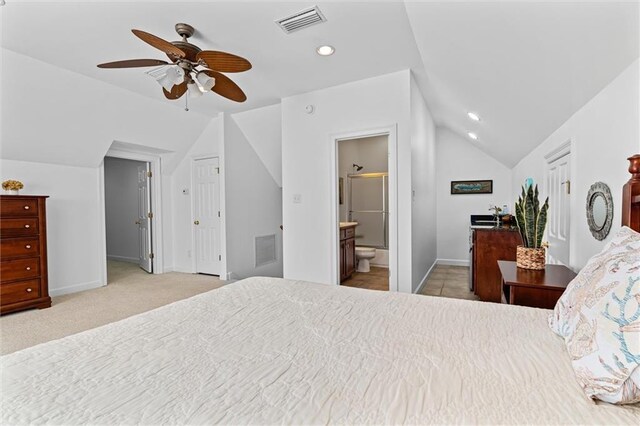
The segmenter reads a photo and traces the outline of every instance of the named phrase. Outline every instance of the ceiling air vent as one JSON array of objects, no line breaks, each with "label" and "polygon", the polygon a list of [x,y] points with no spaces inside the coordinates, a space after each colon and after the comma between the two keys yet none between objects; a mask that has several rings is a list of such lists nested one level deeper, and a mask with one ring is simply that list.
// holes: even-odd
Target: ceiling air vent
[{"label": "ceiling air vent", "polygon": [[316,5],[314,7],[306,9],[284,18],[275,21],[278,26],[287,34],[300,30],[319,23],[325,22],[327,20]]}]

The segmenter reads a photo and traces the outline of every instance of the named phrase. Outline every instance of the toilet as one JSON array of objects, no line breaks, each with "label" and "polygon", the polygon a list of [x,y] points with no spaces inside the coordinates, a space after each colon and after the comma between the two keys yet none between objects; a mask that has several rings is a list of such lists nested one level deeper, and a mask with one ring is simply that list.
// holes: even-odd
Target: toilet
[{"label": "toilet", "polygon": [[370,260],[376,257],[376,249],[367,247],[356,247],[355,250],[356,258],[358,262],[357,265],[357,272],[370,272]]}]

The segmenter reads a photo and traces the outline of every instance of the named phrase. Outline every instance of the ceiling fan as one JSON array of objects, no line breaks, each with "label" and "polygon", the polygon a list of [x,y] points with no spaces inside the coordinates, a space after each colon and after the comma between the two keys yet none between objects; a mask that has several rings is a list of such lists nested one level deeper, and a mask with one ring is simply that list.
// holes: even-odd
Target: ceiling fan
[{"label": "ceiling fan", "polygon": [[182,37],[181,41],[169,42],[149,33],[136,29],[132,29],[133,34],[148,44],[165,53],[172,63],[161,60],[151,59],[135,59],[110,62],[96,65],[100,68],[126,68],[149,67],[155,66],[160,68],[149,72],[163,87],[163,92],[166,98],[172,100],[178,99],[188,92],[190,97],[199,97],[205,92],[211,91],[228,99],[238,102],[243,102],[248,98],[238,85],[222,73],[233,73],[246,71],[252,68],[251,63],[242,57],[219,51],[203,51],[197,46],[188,42],[188,38],[194,34],[194,28],[188,24],[178,23],[175,27],[176,32]]}]

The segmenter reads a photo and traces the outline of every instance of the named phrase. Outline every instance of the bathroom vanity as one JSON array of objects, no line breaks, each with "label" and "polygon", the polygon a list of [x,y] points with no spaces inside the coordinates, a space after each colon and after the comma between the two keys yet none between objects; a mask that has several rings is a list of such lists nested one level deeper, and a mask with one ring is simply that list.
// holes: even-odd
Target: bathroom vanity
[{"label": "bathroom vanity", "polygon": [[355,228],[358,222],[341,222],[339,231],[340,239],[340,283],[351,277],[356,267],[355,240]]}]

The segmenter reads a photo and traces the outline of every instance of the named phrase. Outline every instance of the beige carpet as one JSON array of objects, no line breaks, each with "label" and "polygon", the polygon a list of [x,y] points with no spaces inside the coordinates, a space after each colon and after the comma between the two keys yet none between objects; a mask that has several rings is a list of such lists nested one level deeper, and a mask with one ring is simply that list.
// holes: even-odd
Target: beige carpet
[{"label": "beige carpet", "polygon": [[108,261],[108,285],[100,288],[72,294],[54,297],[51,308],[40,310],[36,309],[0,316],[0,353],[5,354],[106,324],[220,287],[226,283],[217,277],[202,275],[178,273],[169,273],[158,275],[147,274],[134,264]]}]

